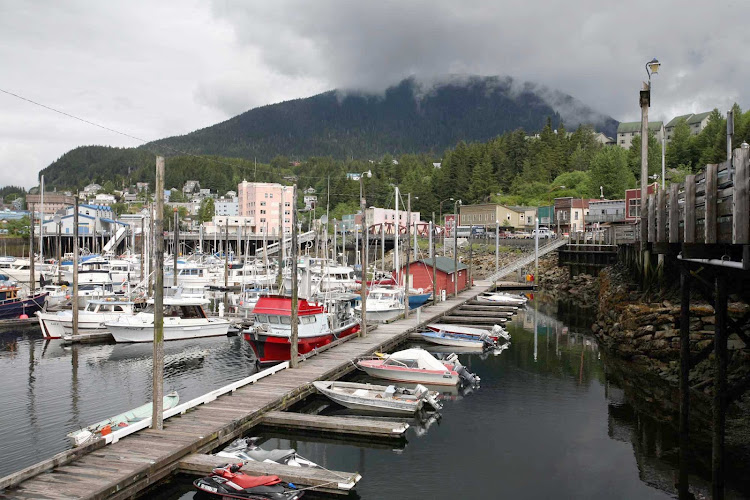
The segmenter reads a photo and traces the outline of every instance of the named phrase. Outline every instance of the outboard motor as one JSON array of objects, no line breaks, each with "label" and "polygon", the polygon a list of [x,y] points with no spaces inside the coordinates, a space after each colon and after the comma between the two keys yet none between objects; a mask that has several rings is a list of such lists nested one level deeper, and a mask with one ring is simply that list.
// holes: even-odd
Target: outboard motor
[{"label": "outboard motor", "polygon": [[510,335],[502,326],[495,324],[492,329],[492,334],[505,339],[506,340],[510,340]]},{"label": "outboard motor", "polygon": [[458,357],[455,353],[451,353],[445,360],[454,365],[454,369],[458,374],[461,380],[465,383],[471,385],[478,385],[480,381],[480,377],[470,372],[462,365],[458,359]]},{"label": "outboard motor", "polygon": [[480,336],[480,338],[483,342],[483,347],[486,349],[492,349],[497,347],[497,345],[495,341],[487,334],[483,332]]}]

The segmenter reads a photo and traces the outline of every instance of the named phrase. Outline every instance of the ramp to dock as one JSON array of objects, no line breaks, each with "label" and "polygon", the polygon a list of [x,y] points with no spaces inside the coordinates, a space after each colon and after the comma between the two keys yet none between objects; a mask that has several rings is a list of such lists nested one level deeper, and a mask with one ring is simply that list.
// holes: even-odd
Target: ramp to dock
[{"label": "ramp to dock", "polygon": [[[293,483],[299,487],[313,487],[317,490],[329,493],[348,494],[361,478],[361,474],[335,471],[324,469],[291,466],[268,462],[247,462],[240,470],[249,475],[276,475],[284,481]],[[201,454],[193,454],[182,459],[178,464],[178,472],[200,476],[206,476],[215,468],[224,466],[230,460],[225,457]]]}]

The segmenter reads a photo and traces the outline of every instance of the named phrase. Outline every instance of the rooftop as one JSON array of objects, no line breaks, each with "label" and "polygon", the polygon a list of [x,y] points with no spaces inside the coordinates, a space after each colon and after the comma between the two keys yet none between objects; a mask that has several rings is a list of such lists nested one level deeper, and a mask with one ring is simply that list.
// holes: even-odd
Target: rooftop
[{"label": "rooftop", "polygon": [[[450,258],[437,256],[436,258],[420,259],[418,262],[425,264],[426,266],[433,267],[435,264],[436,269],[447,274],[451,274],[455,272],[454,261]],[[469,268],[464,264],[459,262],[457,267],[459,271],[464,270]],[[436,260],[436,264],[432,263]]]},{"label": "rooftop", "polygon": [[[619,124],[617,132],[618,134],[623,133],[627,133],[640,132],[641,128],[641,122],[640,121],[636,122],[623,122]],[[656,132],[661,130],[663,122],[661,121],[653,121],[648,124],[650,130]]]}]

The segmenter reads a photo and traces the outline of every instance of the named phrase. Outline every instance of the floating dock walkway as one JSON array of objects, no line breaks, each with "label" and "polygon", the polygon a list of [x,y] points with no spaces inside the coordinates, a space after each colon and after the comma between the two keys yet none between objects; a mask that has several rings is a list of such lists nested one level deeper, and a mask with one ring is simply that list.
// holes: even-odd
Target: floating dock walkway
[{"label": "floating dock walkway", "polygon": [[[439,322],[442,317],[490,288],[490,284],[483,284],[416,313],[412,313],[409,318],[379,326],[365,337],[351,336],[333,343],[304,360],[297,369],[290,369],[283,363],[246,379],[183,404],[167,412],[163,431],[148,429],[150,419],[140,422],[142,430],[133,432],[138,424],[112,434],[80,448],[67,451],[0,479],[0,499],[124,499],[134,497],[174,472],[187,471],[203,474],[213,465],[207,454],[243,435],[255,426],[276,415],[314,392],[313,381],[339,378],[354,369],[353,360],[380,351],[386,351],[408,339],[410,333],[426,323]],[[316,486],[325,483],[327,491],[347,492],[357,475],[353,472],[330,472],[319,477],[301,477],[299,470],[290,471],[277,464],[258,464],[265,469],[245,469],[258,473],[271,473],[303,486]]]}]

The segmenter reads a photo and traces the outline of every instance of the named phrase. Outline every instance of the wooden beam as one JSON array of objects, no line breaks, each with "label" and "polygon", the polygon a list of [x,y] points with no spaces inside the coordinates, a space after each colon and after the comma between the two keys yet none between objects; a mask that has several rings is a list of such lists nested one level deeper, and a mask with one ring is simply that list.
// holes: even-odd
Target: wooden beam
[{"label": "wooden beam", "polygon": [[655,194],[649,194],[647,207],[648,211],[648,220],[647,224],[648,228],[648,242],[652,243],[656,242],[656,226],[655,215],[656,209]]},{"label": "wooden beam", "polygon": [[732,244],[750,244],[750,200],[749,196],[750,186],[750,167],[748,163],[750,159],[750,149],[744,148],[735,149],[733,158],[734,162],[733,211],[733,233]]},{"label": "wooden beam", "polygon": [[718,165],[714,164],[708,164],[706,170],[705,195],[704,241],[704,244],[713,244],[717,243],[717,174]]},{"label": "wooden beam", "polygon": [[341,417],[305,414],[292,412],[273,411],[265,414],[262,421],[262,425],[322,432],[353,435],[376,436],[387,438],[402,438],[409,426],[405,423],[379,420]]},{"label": "wooden beam", "polygon": [[684,232],[683,243],[695,243],[696,220],[695,211],[696,186],[695,175],[686,175],[685,184],[684,222]]},{"label": "wooden beam", "polygon": [[667,213],[666,208],[666,193],[664,189],[659,188],[657,195],[657,205],[656,209],[657,227],[657,243],[667,243],[666,222]]},{"label": "wooden beam", "polygon": [[669,186],[669,243],[679,243],[679,222],[680,218],[679,201],[679,184],[674,183]]}]

